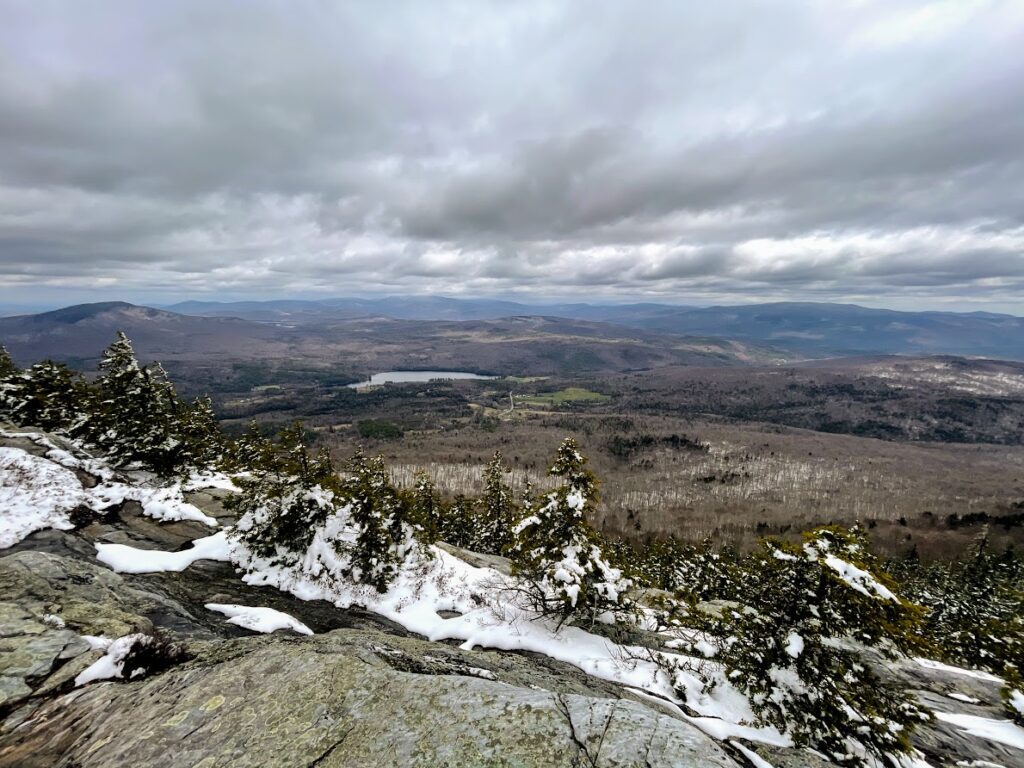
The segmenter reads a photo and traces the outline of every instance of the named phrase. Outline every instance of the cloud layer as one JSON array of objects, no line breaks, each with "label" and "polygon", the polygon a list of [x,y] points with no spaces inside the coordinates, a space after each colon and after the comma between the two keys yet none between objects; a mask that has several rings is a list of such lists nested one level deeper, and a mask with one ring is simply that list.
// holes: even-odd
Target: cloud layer
[{"label": "cloud layer", "polygon": [[161,299],[212,293],[236,297],[433,291],[451,294],[654,298],[687,301],[817,298],[935,306],[990,306],[1024,312],[1024,9],[1020,2],[760,0],[740,6],[700,2],[589,3],[63,2],[0,2],[0,298],[19,301],[53,294]]}]

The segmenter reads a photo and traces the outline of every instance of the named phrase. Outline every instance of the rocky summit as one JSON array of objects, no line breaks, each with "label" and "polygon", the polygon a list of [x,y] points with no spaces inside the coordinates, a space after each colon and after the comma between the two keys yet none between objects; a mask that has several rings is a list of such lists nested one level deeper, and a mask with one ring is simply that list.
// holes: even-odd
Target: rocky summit
[{"label": "rocky summit", "polygon": [[[4,718],[0,739],[0,766],[101,768],[127,766],[579,766],[583,767],[822,766],[830,764],[812,751],[744,739],[734,727],[716,735],[716,722],[644,692],[586,674],[577,667],[538,653],[492,649],[464,650],[452,642],[431,642],[360,606],[341,608],[321,600],[301,600],[271,587],[245,584],[228,563],[200,560],[180,572],[117,573],[96,559],[96,543],[129,544],[138,549],[177,551],[209,532],[206,525],[191,520],[156,521],[136,501],[125,501],[99,516],[77,515],[70,530],[40,529],[2,552],[0,559],[0,704]],[[925,766],[1024,766],[1024,752],[970,726],[999,718],[999,682],[993,676],[907,661],[881,666],[939,715],[913,737]],[[99,640],[134,634],[158,635],[179,648],[172,663],[121,679],[82,679],[107,652]],[[311,634],[285,629],[261,633],[206,607],[212,605],[256,606],[291,617]],[[224,490],[187,492],[186,499],[210,518],[226,523],[232,519],[222,505]],[[58,437],[35,441],[7,433],[2,444],[48,461]],[[506,569],[505,561],[443,545],[446,551],[475,565]],[[75,476],[85,489],[102,481],[80,468]]]}]

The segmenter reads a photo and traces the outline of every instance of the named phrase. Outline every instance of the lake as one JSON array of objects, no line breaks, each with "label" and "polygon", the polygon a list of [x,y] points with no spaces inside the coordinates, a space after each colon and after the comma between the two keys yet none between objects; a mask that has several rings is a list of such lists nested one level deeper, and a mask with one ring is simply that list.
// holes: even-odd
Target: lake
[{"label": "lake", "polygon": [[372,375],[369,380],[347,385],[356,389],[389,383],[424,382],[435,380],[474,379],[483,380],[497,378],[492,376],[485,376],[472,373],[455,371],[390,371]]}]

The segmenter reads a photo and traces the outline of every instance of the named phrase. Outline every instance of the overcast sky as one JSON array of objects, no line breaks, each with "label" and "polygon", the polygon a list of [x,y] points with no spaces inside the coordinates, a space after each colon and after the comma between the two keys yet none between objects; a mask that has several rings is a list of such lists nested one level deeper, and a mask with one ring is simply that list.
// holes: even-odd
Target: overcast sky
[{"label": "overcast sky", "polygon": [[788,299],[840,300],[900,308],[986,309],[1024,314],[1024,2],[863,0],[859,1],[641,2],[209,2],[0,0],[0,303],[123,299],[156,303],[184,298],[304,297],[391,293],[722,303]]}]

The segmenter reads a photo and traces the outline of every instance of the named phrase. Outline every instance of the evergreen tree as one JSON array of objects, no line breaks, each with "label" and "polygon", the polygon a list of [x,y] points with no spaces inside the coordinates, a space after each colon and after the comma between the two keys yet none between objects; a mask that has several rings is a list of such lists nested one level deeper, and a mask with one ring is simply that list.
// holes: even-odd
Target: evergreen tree
[{"label": "evergreen tree", "polygon": [[749,564],[753,574],[746,581],[742,607],[703,620],[710,636],[718,638],[714,659],[723,665],[728,679],[747,696],[758,721],[789,732],[797,744],[820,750],[839,765],[865,766],[864,756],[848,742],[852,738],[877,759],[910,750],[909,736],[914,727],[929,717],[908,693],[880,679],[857,648],[868,645],[888,656],[920,648],[920,610],[899,598],[867,548],[861,532],[826,528],[807,534],[802,547],[769,540]]},{"label": "evergreen tree", "polygon": [[263,471],[270,468],[274,451],[273,442],[264,435],[255,419],[249,422],[246,432],[231,443],[228,450],[228,465],[233,469],[239,471]]},{"label": "evergreen tree", "polygon": [[942,657],[953,664],[984,669],[1004,677],[1008,681],[1003,693],[1009,713],[1018,719],[1022,716],[1013,708],[1017,702],[1024,703],[1019,682],[1024,663],[1024,562],[1011,548],[998,556],[990,550],[987,530],[982,530],[967,559],[944,566],[905,562],[901,563],[901,580],[911,598],[926,608],[925,629],[937,644]]},{"label": "evergreen tree", "polygon": [[524,577],[528,595],[534,607],[544,614],[557,616],[561,623],[576,615],[585,615],[593,622],[603,613],[626,607],[625,592],[631,584],[619,569],[612,566],[602,550],[600,539],[587,520],[587,514],[594,510],[598,502],[597,479],[586,467],[586,462],[573,439],[567,437],[559,448],[549,474],[562,480],[559,487],[544,496],[513,531],[516,540],[510,550],[514,574]]},{"label": "evergreen tree", "polygon": [[439,537],[443,515],[443,506],[436,492],[435,486],[431,478],[424,471],[418,471],[415,476],[415,482],[411,502],[411,518],[413,522],[422,532],[421,538],[426,543],[434,543]]},{"label": "evergreen tree", "polygon": [[47,430],[62,432],[70,436],[76,436],[81,433],[88,419],[89,390],[82,377],[62,364],[44,360],[19,373],[11,374],[5,385],[5,400],[7,416],[18,425],[32,426]]},{"label": "evergreen tree", "polygon": [[439,538],[451,545],[466,549],[472,549],[476,546],[478,539],[478,521],[475,503],[460,493],[443,511],[440,519]]},{"label": "evergreen tree", "polygon": [[473,547],[481,552],[502,555],[508,551],[513,542],[513,528],[515,524],[516,510],[512,489],[505,483],[504,477],[510,470],[503,460],[500,452],[496,451],[493,457],[484,470],[484,492],[478,503],[478,513],[476,539]]},{"label": "evergreen tree", "polygon": [[116,340],[104,351],[99,367],[102,373],[98,383],[101,409],[97,416],[93,436],[96,442],[123,463],[141,462],[164,474],[172,473],[182,462],[184,452],[183,441],[175,434],[177,397],[161,365],[145,368],[139,365],[130,342],[124,332],[118,332]]},{"label": "evergreen tree", "polygon": [[20,371],[15,364],[4,346],[0,345],[0,419],[8,419],[13,420],[13,409],[19,400],[18,393],[19,393],[18,380],[20,376]]},{"label": "evergreen tree", "polygon": [[189,465],[199,468],[207,468],[221,463],[224,457],[225,441],[214,413],[211,400],[207,397],[196,398],[191,404],[179,404],[177,416],[177,428],[184,443],[183,458]]},{"label": "evergreen tree", "polygon": [[243,492],[228,498],[224,504],[240,517],[233,533],[255,554],[285,564],[290,564],[301,558],[308,548],[317,530],[335,510],[341,485],[329,456],[324,450],[310,458],[301,425],[297,422],[281,431],[277,445],[267,441],[259,446],[261,463],[253,466],[251,478],[238,480]]},{"label": "evergreen tree", "polygon": [[638,559],[641,572],[652,586],[672,592],[681,592],[693,600],[700,601],[735,599],[740,591],[739,587],[742,580],[742,570],[739,566],[739,556],[731,547],[716,548],[710,539],[705,539],[700,546],[686,544],[673,537],[654,541]]},{"label": "evergreen tree", "polygon": [[354,543],[339,545],[339,550],[348,555],[349,561],[346,575],[356,582],[371,585],[381,592],[385,591],[398,572],[400,566],[416,545],[415,539],[416,531],[411,522],[406,499],[395,489],[388,476],[382,457],[367,458],[358,452],[349,462],[346,468],[350,476],[344,483],[343,494],[356,534]]},{"label": "evergreen tree", "polygon": [[0,345],[0,382],[4,381],[19,373],[18,369],[5,346]]}]

